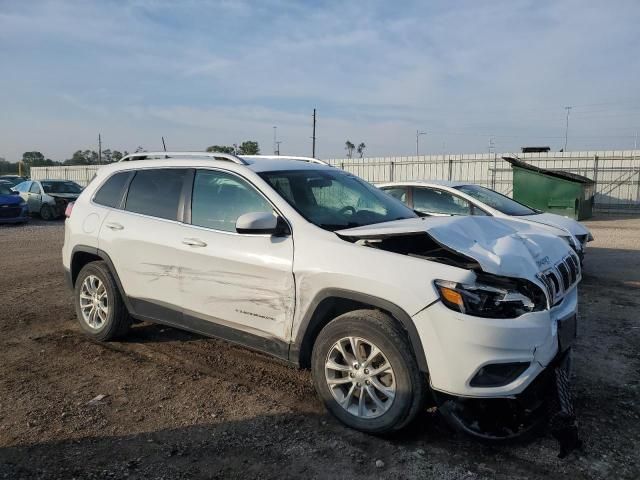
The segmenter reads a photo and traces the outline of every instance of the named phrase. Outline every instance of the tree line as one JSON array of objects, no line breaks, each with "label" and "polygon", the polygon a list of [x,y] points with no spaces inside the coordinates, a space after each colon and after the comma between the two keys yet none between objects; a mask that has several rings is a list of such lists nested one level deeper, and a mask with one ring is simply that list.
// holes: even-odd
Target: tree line
[{"label": "tree line", "polygon": [[[91,165],[107,164],[119,161],[125,156],[129,154],[126,150],[121,152],[117,150],[105,149],[100,152],[93,150],[76,150],[71,157],[63,161],[56,161],[46,157],[43,153],[36,151],[24,152],[20,161],[14,162],[10,162],[3,158],[0,158],[0,174],[14,174],[20,172],[24,175],[28,175],[31,167],[54,166]],[[217,152],[244,155],[256,155],[260,153],[258,142],[249,140],[237,145],[230,146],[222,145],[214,145],[207,148],[206,152]],[[135,151],[135,153],[147,151],[140,145]]]}]

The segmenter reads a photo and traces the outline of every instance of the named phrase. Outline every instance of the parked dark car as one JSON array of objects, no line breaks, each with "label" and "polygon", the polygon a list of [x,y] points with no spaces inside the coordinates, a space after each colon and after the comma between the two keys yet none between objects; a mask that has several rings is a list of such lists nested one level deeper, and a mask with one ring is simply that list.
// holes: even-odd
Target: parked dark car
[{"label": "parked dark car", "polygon": [[21,197],[18,192],[12,191],[10,182],[0,181],[0,223],[24,223],[29,220],[28,209],[26,202]]},{"label": "parked dark car", "polygon": [[16,175],[1,175],[0,177],[0,181],[4,181],[12,183],[11,184],[11,186],[14,186],[27,180],[29,178]]}]

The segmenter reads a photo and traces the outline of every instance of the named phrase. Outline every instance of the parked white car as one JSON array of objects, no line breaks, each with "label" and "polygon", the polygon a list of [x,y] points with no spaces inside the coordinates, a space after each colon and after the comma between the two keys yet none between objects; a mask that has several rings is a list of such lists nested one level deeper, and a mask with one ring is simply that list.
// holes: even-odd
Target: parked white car
[{"label": "parked white car", "polygon": [[[449,421],[470,432],[486,436],[517,432],[533,413],[545,411],[550,375],[564,364],[576,333],[577,287],[581,274],[578,257],[562,239],[494,217],[419,217],[414,211],[358,177],[310,158],[238,156],[214,153],[159,152],[130,155],[118,163],[100,167],[96,177],[68,209],[62,258],[80,326],[90,337],[105,341],[125,335],[133,319],[155,322],[221,338],[259,350],[311,370],[315,387],[329,411],[350,427],[374,434],[397,430],[408,424],[433,396]],[[475,401],[500,399],[514,408],[500,408],[509,428],[489,433],[485,424],[473,418]]]},{"label": "parked white car", "polygon": [[[593,236],[586,227],[573,219],[555,214],[542,212],[520,203],[491,189],[478,185],[465,182],[437,181],[412,181],[408,182],[395,182],[380,184],[378,187],[398,199],[416,211],[430,215],[441,216],[454,216],[461,215],[490,216],[514,219],[544,225],[558,229],[557,234],[574,244],[574,248],[582,260],[587,242],[593,241]],[[573,243],[572,236],[578,241]]]},{"label": "parked white car", "polygon": [[82,191],[82,187],[73,181],[72,180],[48,180],[34,181],[28,180],[16,185],[13,190],[17,191],[27,204],[30,214],[37,214],[44,220],[51,220],[63,216],[69,202],[75,201]]}]

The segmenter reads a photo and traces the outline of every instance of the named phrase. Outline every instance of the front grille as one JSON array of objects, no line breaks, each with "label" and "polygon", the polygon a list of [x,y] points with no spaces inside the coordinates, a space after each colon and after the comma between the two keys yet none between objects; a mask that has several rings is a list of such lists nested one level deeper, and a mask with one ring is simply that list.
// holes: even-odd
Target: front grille
[{"label": "front grille", "polygon": [[17,217],[20,215],[21,211],[21,207],[8,206],[0,205],[0,218],[12,218]]},{"label": "front grille", "polygon": [[564,290],[568,289],[572,282],[570,276],[569,271],[565,263],[563,262],[562,262],[557,265],[558,270],[559,270],[562,277],[563,285]]},{"label": "front grille", "polygon": [[561,301],[567,291],[571,289],[581,278],[580,263],[574,254],[569,254],[553,267],[548,269],[540,274],[539,277],[544,284],[547,290],[551,305],[556,305]]}]

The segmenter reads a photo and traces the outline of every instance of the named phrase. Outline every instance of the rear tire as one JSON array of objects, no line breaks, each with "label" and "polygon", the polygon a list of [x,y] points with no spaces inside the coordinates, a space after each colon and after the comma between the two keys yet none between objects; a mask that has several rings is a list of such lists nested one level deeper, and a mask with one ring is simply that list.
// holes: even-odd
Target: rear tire
[{"label": "rear tire", "polygon": [[341,315],[325,326],[316,339],[312,354],[312,371],[314,384],[319,396],[329,411],[347,426],[367,433],[382,434],[399,430],[411,422],[423,405],[426,387],[424,378],[418,367],[405,331],[393,318],[377,310],[358,310]]},{"label": "rear tire", "polygon": [[107,341],[124,336],[127,332],[131,324],[131,320],[114,278],[106,263],[102,261],[95,261],[84,266],[79,273],[75,283],[74,294],[74,300],[77,318],[84,332],[94,339],[101,341]]}]

